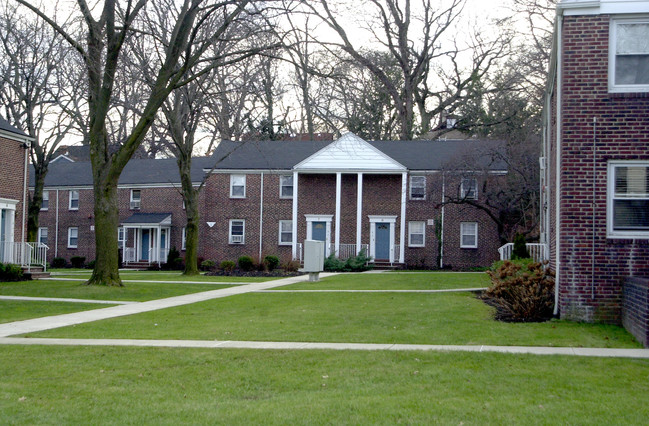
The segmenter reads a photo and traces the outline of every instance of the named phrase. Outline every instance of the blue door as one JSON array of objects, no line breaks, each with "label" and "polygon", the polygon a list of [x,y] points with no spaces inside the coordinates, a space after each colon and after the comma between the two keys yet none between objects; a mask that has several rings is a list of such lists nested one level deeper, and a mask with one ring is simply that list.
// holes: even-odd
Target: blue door
[{"label": "blue door", "polygon": [[375,256],[374,256],[376,260],[390,260],[390,223],[376,223],[375,226]]},{"label": "blue door", "polygon": [[149,245],[150,231],[147,229],[143,229],[142,231],[141,248],[141,260],[149,260]]},{"label": "blue door", "polygon": [[326,222],[312,222],[312,240],[323,241],[326,243]]}]

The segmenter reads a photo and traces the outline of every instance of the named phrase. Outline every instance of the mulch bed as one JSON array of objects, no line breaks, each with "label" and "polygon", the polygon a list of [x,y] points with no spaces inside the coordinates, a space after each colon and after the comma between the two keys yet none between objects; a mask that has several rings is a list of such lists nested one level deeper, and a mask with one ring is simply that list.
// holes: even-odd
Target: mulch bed
[{"label": "mulch bed", "polygon": [[231,272],[227,272],[222,270],[212,271],[207,272],[205,275],[211,276],[238,277],[290,277],[299,276],[304,274],[300,272],[287,272],[283,270],[278,269],[271,271],[242,271],[237,269]]}]

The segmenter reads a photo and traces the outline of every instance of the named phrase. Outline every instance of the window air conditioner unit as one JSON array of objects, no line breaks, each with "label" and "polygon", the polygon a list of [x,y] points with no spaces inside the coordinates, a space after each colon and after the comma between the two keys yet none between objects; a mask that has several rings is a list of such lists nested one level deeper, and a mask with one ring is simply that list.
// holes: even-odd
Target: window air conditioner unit
[{"label": "window air conditioner unit", "polygon": [[231,243],[236,244],[242,244],[243,242],[243,236],[241,235],[232,235],[231,238]]},{"label": "window air conditioner unit", "polygon": [[140,208],[140,201],[138,200],[134,201],[130,201],[130,209],[135,210],[139,210]]}]

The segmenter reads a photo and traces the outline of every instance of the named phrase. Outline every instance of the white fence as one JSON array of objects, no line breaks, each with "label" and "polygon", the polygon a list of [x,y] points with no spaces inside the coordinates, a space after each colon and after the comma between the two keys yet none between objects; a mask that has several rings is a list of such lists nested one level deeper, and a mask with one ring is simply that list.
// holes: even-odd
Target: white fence
[{"label": "white fence", "polygon": [[[548,260],[549,258],[548,246],[546,244],[536,243],[527,243],[526,247],[532,259],[537,262],[542,262]],[[514,244],[512,243],[507,243],[498,249],[500,256],[500,260],[510,260],[512,255]]]},{"label": "white fence", "polygon": [[[351,257],[357,256],[361,250],[364,250],[366,255],[368,255],[369,244],[361,244],[358,250],[356,244],[340,244],[338,253],[336,253],[337,257],[342,260],[347,259]],[[330,244],[330,252],[335,254],[335,244]]]},{"label": "white fence", "polygon": [[29,273],[34,265],[35,266],[42,267],[45,272],[47,265],[47,254],[48,246],[39,242],[29,242],[25,243],[17,242],[0,242],[0,260],[4,263],[10,263],[19,265],[26,268]]}]

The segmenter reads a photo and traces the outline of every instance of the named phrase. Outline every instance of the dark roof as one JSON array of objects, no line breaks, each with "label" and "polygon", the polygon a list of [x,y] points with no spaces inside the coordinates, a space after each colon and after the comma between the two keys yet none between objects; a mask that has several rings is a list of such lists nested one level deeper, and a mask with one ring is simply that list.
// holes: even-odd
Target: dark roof
[{"label": "dark roof", "polygon": [[130,217],[122,221],[121,223],[126,224],[158,224],[170,217],[173,213],[133,213]]},{"label": "dark roof", "polygon": [[[410,170],[440,170],[452,163],[463,161],[469,163],[469,156],[479,158],[478,165],[492,170],[506,170],[505,162],[493,160],[491,152],[501,146],[503,142],[486,140],[469,139],[465,140],[403,141],[369,141],[369,143]],[[290,170],[296,165],[332,142],[314,141],[303,142],[288,141],[233,142],[225,141],[220,143],[213,155],[217,162],[216,169],[233,170],[239,169],[244,170],[266,169],[275,170]]]},{"label": "dark roof", "polygon": [[22,131],[9,124],[10,123],[0,116],[0,130],[1,130],[12,133],[22,136],[29,136],[26,134]]}]

